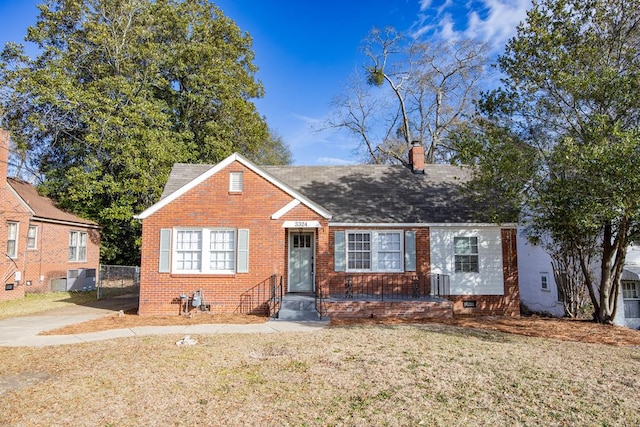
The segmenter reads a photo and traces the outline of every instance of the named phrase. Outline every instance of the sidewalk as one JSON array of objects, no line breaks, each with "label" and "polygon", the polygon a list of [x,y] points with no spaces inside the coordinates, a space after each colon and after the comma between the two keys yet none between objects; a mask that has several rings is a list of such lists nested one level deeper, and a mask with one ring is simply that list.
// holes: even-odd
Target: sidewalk
[{"label": "sidewalk", "polygon": [[73,306],[23,317],[18,317],[0,320],[0,347],[38,347],[73,344],[127,337],[155,335],[195,335],[202,334],[302,332],[310,332],[325,328],[327,322],[320,321],[302,322],[271,321],[261,324],[207,324],[172,326],[146,326],[72,335],[37,335],[41,332],[59,328],[72,324],[79,323],[113,314],[121,309],[125,310],[137,306],[137,301],[129,299],[128,301],[122,300],[115,304],[96,304],[92,306]]}]

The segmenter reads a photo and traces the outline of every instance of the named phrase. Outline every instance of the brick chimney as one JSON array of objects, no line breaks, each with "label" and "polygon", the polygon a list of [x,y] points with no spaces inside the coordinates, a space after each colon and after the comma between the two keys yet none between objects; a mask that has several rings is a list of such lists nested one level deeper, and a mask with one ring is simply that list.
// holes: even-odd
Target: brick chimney
[{"label": "brick chimney", "polygon": [[[4,183],[7,177],[8,169],[9,147],[10,133],[4,129],[0,129],[0,183]],[[4,186],[4,184],[0,184],[0,185]]]},{"label": "brick chimney", "polygon": [[424,154],[425,154],[424,148],[420,141],[412,141],[410,150],[409,151],[409,162],[412,172],[416,174],[424,174],[425,164]]}]

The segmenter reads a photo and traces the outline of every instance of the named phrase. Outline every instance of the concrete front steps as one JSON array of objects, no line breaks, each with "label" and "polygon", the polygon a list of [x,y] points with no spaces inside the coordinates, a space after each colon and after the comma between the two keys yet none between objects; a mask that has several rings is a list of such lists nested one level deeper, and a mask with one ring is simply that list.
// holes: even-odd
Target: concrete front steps
[{"label": "concrete front steps", "polygon": [[288,293],[283,297],[279,313],[277,320],[288,321],[312,321],[327,320],[321,318],[315,306],[315,296],[312,294],[304,294]]}]

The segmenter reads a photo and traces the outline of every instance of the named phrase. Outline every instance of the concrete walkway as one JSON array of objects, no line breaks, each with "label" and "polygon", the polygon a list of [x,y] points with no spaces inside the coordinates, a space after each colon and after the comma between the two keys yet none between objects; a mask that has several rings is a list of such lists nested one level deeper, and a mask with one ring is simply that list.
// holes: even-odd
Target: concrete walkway
[{"label": "concrete walkway", "polygon": [[261,324],[206,324],[171,326],[145,326],[72,335],[37,335],[41,332],[91,320],[113,314],[121,309],[126,311],[137,306],[137,300],[129,298],[114,298],[110,300],[86,306],[74,306],[62,308],[28,316],[11,318],[0,320],[0,346],[7,347],[37,347],[72,344],[135,336],[164,335],[174,334],[179,335],[215,334],[226,333],[266,333],[289,332],[309,332],[316,331],[325,327],[328,322],[318,321],[290,322],[286,321],[271,321]]}]

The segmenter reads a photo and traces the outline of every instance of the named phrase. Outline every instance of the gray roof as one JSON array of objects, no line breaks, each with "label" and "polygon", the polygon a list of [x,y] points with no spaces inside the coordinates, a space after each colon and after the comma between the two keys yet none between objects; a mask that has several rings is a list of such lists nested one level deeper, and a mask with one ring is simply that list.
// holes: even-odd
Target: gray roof
[{"label": "gray roof", "polygon": [[[470,169],[449,165],[425,165],[425,174],[414,174],[406,167],[399,165],[352,165],[348,166],[261,166],[260,169],[332,213],[332,222],[356,223],[474,223],[486,222],[481,209],[471,198],[461,193],[461,184],[470,179]],[[214,166],[199,164],[175,164],[161,198],[166,197]]]}]

